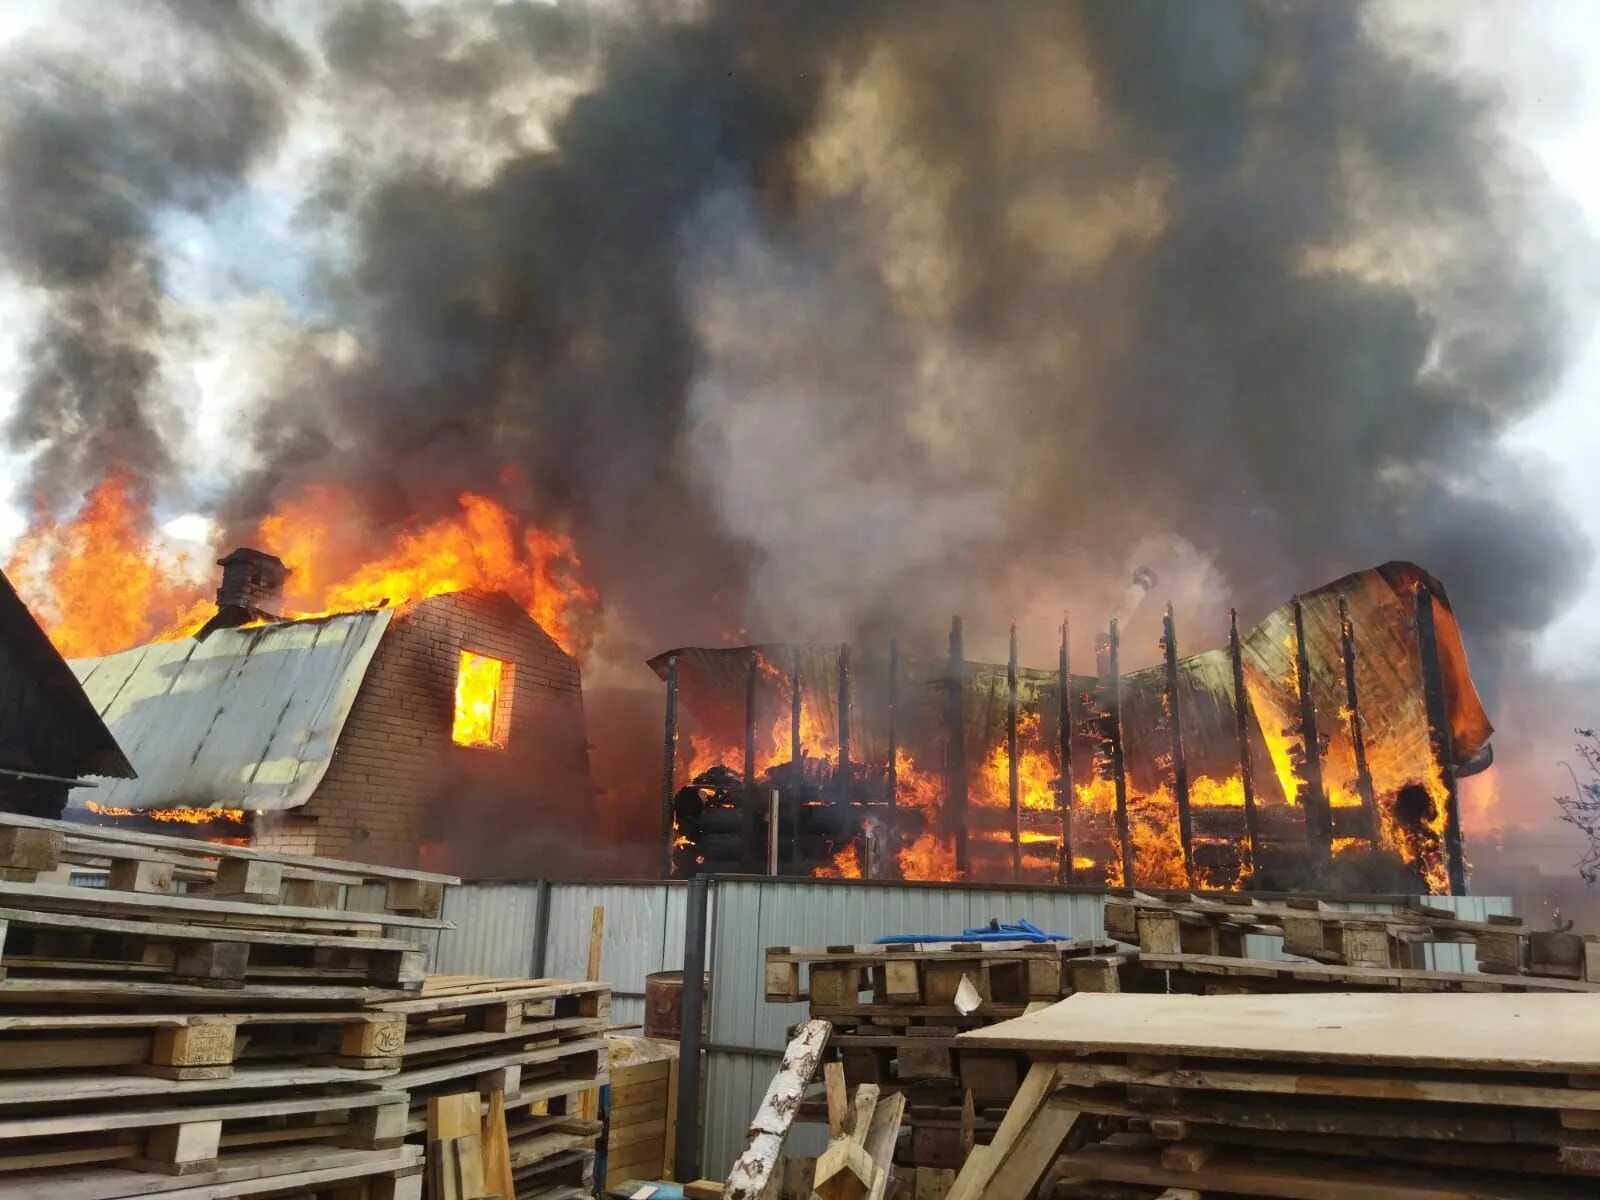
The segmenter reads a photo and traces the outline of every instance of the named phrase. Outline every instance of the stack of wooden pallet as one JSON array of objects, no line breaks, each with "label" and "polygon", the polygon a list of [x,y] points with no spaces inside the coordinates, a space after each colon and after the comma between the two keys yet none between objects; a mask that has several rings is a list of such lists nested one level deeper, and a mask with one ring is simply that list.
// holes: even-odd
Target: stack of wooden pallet
[{"label": "stack of wooden pallet", "polygon": [[1329,995],[1078,995],[1042,1011],[962,1036],[961,1044],[1020,1054],[1032,1065],[993,1145],[975,1152],[950,1191],[951,1200],[1029,1196],[1048,1175],[1056,1181],[1045,1193],[1069,1197],[1239,1194],[1302,1200],[1532,1200],[1571,1200],[1600,1194],[1600,1049],[1591,998],[1572,995],[1333,994]]},{"label": "stack of wooden pallet", "polygon": [[[417,1194],[420,1152],[403,1144],[408,1097],[392,1085],[402,1060],[404,1020],[368,1006],[416,994],[421,985],[424,951],[404,938],[447,927],[436,915],[450,877],[291,856],[118,829],[104,829],[0,815],[0,1197],[91,1200],[137,1195],[192,1200],[276,1193],[384,1198]],[[375,895],[382,911],[356,912],[337,907],[351,888]]]},{"label": "stack of wooden pallet", "polygon": [[581,1114],[578,1100],[608,1082],[605,1032],[610,1016],[610,986],[604,983],[440,975],[427,977],[418,996],[376,1005],[377,1013],[402,1020],[405,1032],[401,1065],[391,1085],[410,1096],[410,1113],[404,1129],[419,1146],[427,1134],[429,1101],[468,1090],[480,1093],[479,1106],[487,1106],[489,1096],[498,1092],[505,1102],[511,1168],[519,1200],[556,1200],[593,1183],[595,1146],[602,1124]]},{"label": "stack of wooden pallet", "polygon": [[[1484,921],[1464,920],[1445,910],[1419,902],[1399,911],[1352,911],[1307,897],[1271,902],[1244,896],[1210,897],[1132,893],[1106,904],[1107,936],[1138,949],[1079,964],[1075,990],[1147,990],[1156,972],[1163,974],[1153,990],[1222,991],[1376,991],[1400,989],[1422,991],[1600,991],[1600,939],[1569,933],[1532,931],[1519,917],[1493,916]],[[1423,949],[1429,946],[1471,946],[1477,970],[1455,971],[1427,969]],[[1288,958],[1262,959],[1248,956],[1246,937],[1275,938]]]},{"label": "stack of wooden pallet", "polygon": [[[1100,959],[1117,949],[1113,941],[1089,939],[1073,941],[957,941],[770,948],[765,958],[765,996],[772,1003],[808,1002],[811,1019],[828,1021],[833,1028],[826,1057],[841,1062],[847,1087],[871,1084],[905,1093],[910,1136],[899,1155],[901,1163],[948,1170],[960,1166],[973,1140],[986,1140],[1019,1083],[1013,1056],[966,1053],[957,1064],[950,1050],[957,1034],[1022,1014],[1030,1003],[1051,1002],[1069,993],[1076,963]],[[826,1105],[815,1099],[802,1106],[802,1117],[818,1121],[826,1117]]]},{"label": "stack of wooden pallet", "polygon": [[607,1040],[611,1106],[607,1139],[606,1184],[609,1188],[629,1179],[671,1179],[674,1154],[679,1057],[679,1044],[655,1038],[608,1036]]}]

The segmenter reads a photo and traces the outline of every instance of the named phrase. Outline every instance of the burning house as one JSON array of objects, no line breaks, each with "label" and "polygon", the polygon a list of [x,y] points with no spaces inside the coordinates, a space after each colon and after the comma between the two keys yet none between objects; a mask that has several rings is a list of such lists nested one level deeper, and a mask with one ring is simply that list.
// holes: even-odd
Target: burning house
[{"label": "burning house", "polygon": [[271,555],[244,549],[225,557],[217,612],[196,635],[70,662],[91,703],[139,768],[139,775],[72,798],[73,809],[91,819],[188,823],[201,835],[291,851],[397,865],[539,870],[566,844],[583,840],[589,819],[588,762],[579,664],[512,597],[492,590],[458,590],[397,605],[297,619],[278,619],[285,566]]},{"label": "burning house", "polygon": [[[1282,888],[1313,881],[1330,889],[1464,892],[1466,882],[1455,781],[1488,765],[1490,726],[1473,686],[1457,626],[1442,585],[1411,563],[1388,563],[1299,596],[1244,633],[1234,623],[1227,647],[1181,657],[1171,606],[1164,616],[1159,666],[1123,673],[1119,628],[1154,580],[1137,576],[1122,609],[1097,638],[1094,674],[1073,672],[1064,622],[1059,660],[1052,670],[1019,665],[1013,628],[1009,663],[968,662],[957,618],[944,660],[842,646],[788,645],[677,649],[650,661],[667,686],[664,865],[676,875],[704,869],[1214,888]],[[699,727],[679,742],[679,712]]]},{"label": "burning house", "polygon": [[3,573],[0,573],[0,810],[57,818],[62,812],[70,788],[85,785],[88,776],[132,779],[135,771],[71,671]]}]

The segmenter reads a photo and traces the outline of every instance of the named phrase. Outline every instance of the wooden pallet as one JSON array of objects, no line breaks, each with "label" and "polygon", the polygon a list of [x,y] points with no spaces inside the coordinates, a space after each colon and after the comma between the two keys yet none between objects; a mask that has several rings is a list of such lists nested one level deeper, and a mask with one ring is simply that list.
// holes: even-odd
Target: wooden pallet
[{"label": "wooden pallet", "polygon": [[568,1149],[523,1165],[518,1166],[513,1146],[513,1175],[517,1200],[579,1200],[593,1195],[595,1155],[592,1150]]},{"label": "wooden pallet", "polygon": [[810,1002],[813,1008],[860,1005],[862,992],[870,993],[873,1004],[949,1006],[963,977],[967,977],[987,1004],[1024,1005],[1031,999],[1058,998],[1062,993],[1063,963],[1071,959],[1114,949],[1114,944],[1099,938],[1062,942],[999,942],[965,941],[768,948],[765,957],[765,999],[772,1003]]},{"label": "wooden pallet", "polygon": [[1530,930],[1519,918],[1495,916],[1481,922],[1461,919],[1448,911],[1419,903],[1397,912],[1335,910],[1321,901],[1293,899],[1274,903],[1243,896],[1216,898],[1181,894],[1165,898],[1138,892],[1105,905],[1107,935],[1137,945],[1144,954],[1244,957],[1243,938],[1249,934],[1283,939],[1284,953],[1328,964],[1383,968],[1415,968],[1423,965],[1417,950],[1428,944],[1473,945],[1479,971],[1497,975],[1524,975],[1600,983],[1600,937]]},{"label": "wooden pallet", "polygon": [[429,976],[418,997],[377,1005],[376,1012],[406,1020],[406,1034],[401,1067],[390,1086],[408,1091],[412,1099],[408,1133],[425,1131],[427,1098],[466,1090],[501,1091],[510,1105],[556,1101],[559,1112],[566,1112],[564,1101],[607,1083],[605,1031],[610,1019],[610,984],[547,979],[503,979],[469,976]]},{"label": "wooden pallet", "polygon": [[222,1149],[324,1140],[357,1149],[384,1149],[399,1145],[405,1129],[407,1096],[402,1092],[378,1090],[367,1072],[338,1068],[253,1068],[221,1081],[190,1081],[116,1076],[71,1097],[44,1096],[0,1113],[0,1181],[12,1172],[100,1163],[172,1175],[195,1174],[214,1169]]},{"label": "wooden pallet", "polygon": [[15,882],[62,881],[72,866],[103,872],[106,886],[112,890],[165,893],[180,884],[191,894],[272,904],[337,908],[344,888],[366,884],[383,885],[385,912],[433,918],[440,912],[445,887],[460,882],[451,875],[212,843],[197,839],[0,813],[0,878]]},{"label": "wooden pallet", "polygon": [[[1479,992],[1527,993],[1544,992],[1598,992],[1600,984],[1528,974],[1508,975],[1349,965],[1336,965],[1288,960],[1265,960],[1205,955],[1141,953],[1136,960],[1146,970],[1171,973],[1173,990],[1205,991],[1215,995],[1227,992],[1354,991]],[[1135,990],[1124,985],[1119,990]]]},{"label": "wooden pallet", "polygon": [[226,1079],[238,1065],[313,1063],[377,1071],[398,1069],[405,1035],[405,1019],[390,1014],[277,1012],[193,1015],[121,1013],[57,1013],[20,1015],[0,1013],[0,1105],[8,1093],[16,1090],[27,1100],[30,1086],[63,1086],[91,1071],[113,1071],[179,1080]]},{"label": "wooden pallet", "polygon": [[421,1152],[417,1147],[404,1146],[383,1150],[357,1150],[328,1145],[304,1145],[262,1150],[224,1151],[208,1171],[177,1176],[138,1172],[114,1166],[84,1168],[62,1172],[29,1172],[0,1176],[0,1200],[123,1200],[147,1196],[170,1200],[213,1200],[270,1194],[333,1200],[421,1200]]},{"label": "wooden pallet", "polygon": [[79,911],[40,911],[0,906],[0,971],[6,979],[85,977],[189,982],[217,988],[238,987],[249,981],[293,980],[302,988],[320,984],[405,989],[421,984],[427,955],[412,943],[379,937],[363,937],[337,932],[300,932],[229,925],[110,917],[92,902],[79,905]]},{"label": "wooden pallet", "polygon": [[[1330,1200],[1596,1194],[1600,1189],[1600,1039],[1587,1017],[1594,1001],[1566,994],[1389,994],[1295,996],[1079,995],[1043,1011],[964,1036],[961,1040],[990,1056],[1014,1051],[1028,1064],[1030,1111],[1014,1123],[1025,1124],[1049,1105],[1087,1115],[1138,1136],[1067,1155],[1067,1174],[1129,1184]],[[1584,1191],[1566,1189],[1578,1175],[1593,1176]]]}]

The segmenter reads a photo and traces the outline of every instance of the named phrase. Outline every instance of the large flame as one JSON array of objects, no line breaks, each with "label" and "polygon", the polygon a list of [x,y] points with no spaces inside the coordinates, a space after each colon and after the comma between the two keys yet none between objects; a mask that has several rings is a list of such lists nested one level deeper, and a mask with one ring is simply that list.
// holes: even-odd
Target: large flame
[{"label": "large flame", "polygon": [[156,534],[145,490],[128,472],[113,471],[91,489],[76,514],[58,522],[39,508],[5,570],[64,657],[95,656],[121,650],[153,636],[158,630],[200,610],[209,611],[202,588],[185,578],[182,565],[169,555]]},{"label": "large flame", "polygon": [[229,808],[192,808],[180,807],[144,810],[104,805],[89,799],[85,804],[86,809],[93,814],[110,819],[143,818],[165,823],[202,824],[214,821],[241,823],[245,820],[245,810]]},{"label": "large flame", "polygon": [[459,659],[452,738],[456,743],[469,746],[496,747],[505,745],[502,731],[497,728],[496,716],[502,685],[504,663],[499,660],[463,650]]},{"label": "large flame", "polygon": [[291,572],[286,588],[287,616],[302,616],[397,604],[472,588],[509,594],[567,652],[581,651],[589,644],[582,620],[595,612],[599,597],[579,578],[580,561],[570,537],[526,524],[491,498],[467,492],[459,496],[459,513],[403,528],[382,552],[351,563],[348,530],[362,527],[352,497],[332,485],[313,486],[260,522],[260,544],[283,559]]}]

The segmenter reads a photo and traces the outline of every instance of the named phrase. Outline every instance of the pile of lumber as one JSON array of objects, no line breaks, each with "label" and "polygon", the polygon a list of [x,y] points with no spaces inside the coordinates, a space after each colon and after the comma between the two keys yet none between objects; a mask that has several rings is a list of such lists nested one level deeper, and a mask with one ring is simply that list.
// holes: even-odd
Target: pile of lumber
[{"label": "pile of lumber", "polygon": [[492,1105],[501,1103],[510,1174],[517,1200],[557,1200],[590,1186],[601,1123],[582,1113],[582,1098],[608,1082],[605,1032],[610,1016],[610,986],[602,982],[429,975],[417,996],[377,1005],[375,1011],[403,1023],[405,1034],[395,1087],[410,1096],[406,1135],[417,1144],[433,1140],[440,1102],[456,1128],[464,1128],[461,1105],[471,1105],[471,1121],[493,1121]]},{"label": "pile of lumber", "polygon": [[1320,995],[1077,995],[1038,1012],[960,1036],[960,1045],[1016,1054],[1029,1065],[1025,1081],[991,1146],[974,1151],[949,1192],[951,1200],[1049,1195],[1063,1198],[1246,1195],[1302,1200],[1571,1200],[1600,1193],[1600,1042],[1589,997],[1558,994],[1339,993]]},{"label": "pile of lumber", "polygon": [[[841,1064],[846,1087],[871,1085],[905,1094],[908,1135],[898,1157],[903,1164],[947,1171],[960,1166],[974,1140],[988,1137],[1019,1083],[1013,1056],[963,1055],[959,1062],[950,1052],[956,1035],[1022,1014],[1030,1004],[1054,1001],[1071,992],[1073,972],[1080,963],[1101,961],[1118,947],[1110,940],[1088,939],[1052,942],[971,940],[770,948],[765,955],[765,998],[770,1003],[807,1002],[810,1019],[827,1021],[833,1029],[824,1058]],[[802,1103],[802,1119],[823,1120],[828,1111],[820,1098]]]},{"label": "pile of lumber", "polygon": [[[1300,991],[1380,991],[1503,992],[1600,991],[1600,939],[1568,932],[1536,932],[1515,916],[1493,916],[1482,922],[1463,919],[1419,899],[1400,911],[1355,911],[1309,897],[1270,901],[1245,895],[1204,897],[1185,893],[1126,892],[1105,904],[1106,936],[1139,949],[1076,964],[1075,990]],[[1426,969],[1423,950],[1429,945],[1471,946],[1477,969],[1465,972]],[[1275,939],[1289,958],[1250,957],[1248,937]]]},{"label": "pile of lumber", "polygon": [[[0,1199],[99,1200],[135,1195],[190,1200],[269,1194],[403,1197],[420,1189],[421,1151],[403,1144],[409,1099],[395,1081],[403,1059],[405,1020],[375,1007],[419,993],[426,954],[408,938],[448,926],[437,917],[449,877],[0,814]],[[340,908],[352,888],[381,909],[370,912]]]}]

